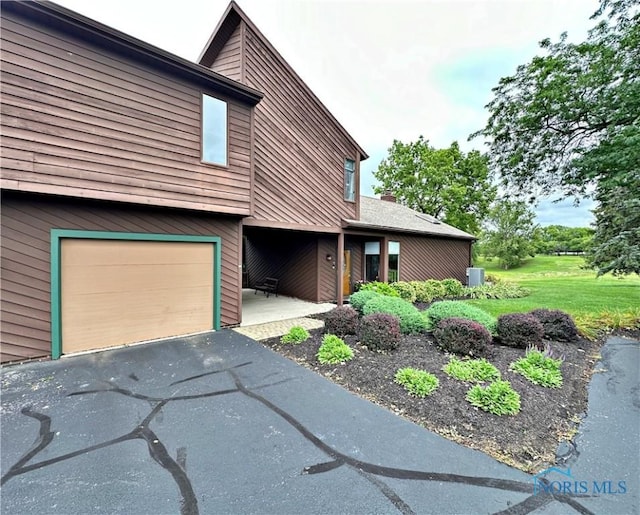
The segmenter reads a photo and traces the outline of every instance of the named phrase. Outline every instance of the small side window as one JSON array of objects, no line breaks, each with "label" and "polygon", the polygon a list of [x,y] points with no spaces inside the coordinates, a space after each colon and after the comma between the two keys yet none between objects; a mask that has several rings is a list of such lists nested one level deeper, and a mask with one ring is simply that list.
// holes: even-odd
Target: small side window
[{"label": "small side window", "polygon": [[344,196],[345,200],[351,201],[355,201],[355,182],[356,174],[355,161],[350,159],[345,159],[344,170]]},{"label": "small side window", "polygon": [[223,101],[207,95],[203,95],[202,102],[202,131],[201,135],[202,161],[208,163],[225,166],[227,166],[227,104]]}]

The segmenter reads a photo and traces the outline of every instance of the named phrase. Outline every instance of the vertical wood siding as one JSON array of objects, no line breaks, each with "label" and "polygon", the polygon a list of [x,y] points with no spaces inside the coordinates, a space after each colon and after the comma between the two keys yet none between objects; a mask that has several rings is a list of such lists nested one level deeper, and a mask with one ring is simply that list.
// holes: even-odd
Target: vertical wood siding
[{"label": "vertical wood siding", "polygon": [[2,314],[1,361],[10,361],[49,355],[51,342],[50,289],[50,228],[67,229],[218,236],[222,238],[221,296],[221,325],[232,325],[240,322],[240,272],[238,260],[241,231],[240,221],[235,218],[185,212],[118,206],[94,202],[50,200],[44,197],[3,192],[0,243],[2,250],[0,269],[2,276],[0,307]]},{"label": "vertical wood siding", "polygon": [[[264,99],[255,107],[254,202],[254,215],[256,219],[289,223],[333,227],[340,224],[342,219],[357,218],[357,203],[344,201],[344,159],[349,158],[359,162],[359,152],[333,120],[320,106],[317,99],[304,87],[300,79],[275,56],[271,50],[250,27],[241,22],[231,38],[213,63],[212,70],[223,66],[238,45],[244,48],[243,79],[244,83],[264,93]],[[240,44],[235,39],[239,28],[244,37]],[[232,73],[237,76],[238,71],[234,69]]]},{"label": "vertical wood siding", "polygon": [[390,236],[391,240],[400,242],[400,280],[404,281],[455,278],[466,284],[466,269],[469,265],[469,241],[428,237]]},{"label": "vertical wood siding", "polygon": [[[251,108],[209,91],[205,91],[178,78],[41,26],[10,13],[3,13],[1,39],[2,68],[1,73],[2,187],[8,189],[245,215],[250,214],[251,175]],[[200,108],[202,92],[228,100],[229,167],[204,166],[200,161]]]},{"label": "vertical wood siding", "polygon": [[242,81],[242,30],[243,32],[242,24],[238,24],[226,43],[221,50],[216,60],[211,67],[212,70],[237,81]]}]

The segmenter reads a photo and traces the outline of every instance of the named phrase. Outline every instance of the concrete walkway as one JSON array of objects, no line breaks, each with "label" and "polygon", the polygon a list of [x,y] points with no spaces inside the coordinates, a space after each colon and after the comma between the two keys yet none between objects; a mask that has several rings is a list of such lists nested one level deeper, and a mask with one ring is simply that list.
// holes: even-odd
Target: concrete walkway
[{"label": "concrete walkway", "polygon": [[272,295],[268,297],[262,292],[255,293],[254,289],[243,289],[242,299],[243,303],[243,318],[241,326],[233,330],[256,340],[261,340],[286,334],[293,326],[301,326],[309,330],[323,327],[323,322],[312,318],[306,318],[310,315],[327,312],[337,306],[331,303],[313,303],[289,297]]}]

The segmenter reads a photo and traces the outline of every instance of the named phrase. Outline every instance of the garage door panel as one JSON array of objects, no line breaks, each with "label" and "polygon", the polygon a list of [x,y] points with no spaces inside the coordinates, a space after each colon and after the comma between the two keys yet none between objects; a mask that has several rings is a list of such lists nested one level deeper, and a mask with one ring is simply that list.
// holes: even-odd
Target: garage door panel
[{"label": "garage door panel", "polygon": [[[137,291],[141,288],[148,290],[162,290],[174,287],[178,284],[184,287],[196,287],[206,281],[206,284],[213,285],[211,263],[203,264],[167,265],[137,265],[129,266],[125,265],[89,267],[78,267],[64,278],[63,287],[68,289],[68,293],[80,294],[95,293]],[[67,278],[73,277],[72,282]]]},{"label": "garage door panel", "polygon": [[209,330],[214,326],[214,243],[207,243],[74,239],[64,239],[61,245],[61,311],[62,351],[67,353]]}]

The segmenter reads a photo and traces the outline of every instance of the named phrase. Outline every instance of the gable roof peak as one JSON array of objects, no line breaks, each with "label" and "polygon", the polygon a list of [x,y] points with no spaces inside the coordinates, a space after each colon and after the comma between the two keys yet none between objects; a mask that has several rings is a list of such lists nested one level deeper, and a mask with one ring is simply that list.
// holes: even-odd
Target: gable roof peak
[{"label": "gable roof peak", "polygon": [[360,155],[360,160],[366,160],[369,156],[348,132],[289,64],[240,7],[235,0],[231,0],[216,27],[207,42],[198,59],[198,63],[208,68],[212,66],[225,44],[240,22],[244,23],[271,52],[284,68],[288,70],[301,87],[308,92],[318,105],[355,147]]}]

